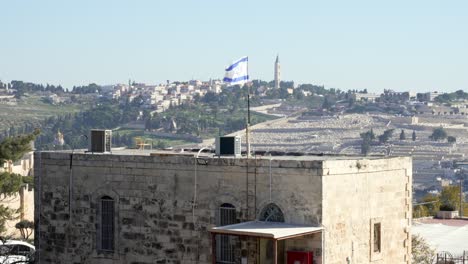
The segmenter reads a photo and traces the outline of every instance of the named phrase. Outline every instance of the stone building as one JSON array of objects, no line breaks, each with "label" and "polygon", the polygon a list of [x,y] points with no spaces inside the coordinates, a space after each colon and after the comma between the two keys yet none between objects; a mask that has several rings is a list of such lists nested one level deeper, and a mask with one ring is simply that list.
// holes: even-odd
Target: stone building
[{"label": "stone building", "polygon": [[355,101],[364,102],[374,102],[378,99],[380,98],[380,94],[374,93],[354,93],[353,92],[352,97]]},{"label": "stone building", "polygon": [[[13,215],[14,219],[6,220],[5,225],[6,230],[4,235],[7,237],[22,238],[20,233],[15,226],[19,221],[26,220],[33,221],[34,217],[34,192],[33,187],[27,184],[19,188],[19,192],[11,196],[2,196],[0,199],[0,204],[17,212]],[[13,173],[23,176],[33,176],[33,151],[27,153],[20,159],[14,162],[10,160],[6,161],[0,169],[0,174],[4,172]]]},{"label": "stone building", "polygon": [[[35,154],[36,195],[35,200],[36,246],[38,263],[284,263],[294,257],[307,255],[314,259],[310,263],[410,263],[410,247],[412,162],[408,157],[312,156],[265,155],[248,159],[244,157],[219,157],[209,153],[184,152],[180,153],[122,150],[107,154],[52,152],[39,152]],[[299,263],[308,263],[298,258]]]}]

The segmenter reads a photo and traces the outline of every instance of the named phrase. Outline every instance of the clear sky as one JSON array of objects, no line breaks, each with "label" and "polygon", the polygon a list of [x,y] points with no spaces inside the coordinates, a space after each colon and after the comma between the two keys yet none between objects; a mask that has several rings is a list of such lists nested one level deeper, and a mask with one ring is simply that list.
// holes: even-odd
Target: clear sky
[{"label": "clear sky", "polygon": [[130,78],[138,82],[155,83],[178,80],[222,78],[226,64],[245,55],[249,56],[251,79],[272,80],[275,56],[279,52],[282,69],[282,80],[293,80],[297,83],[311,83],[344,89],[366,89],[380,91],[385,89],[421,91],[426,90],[450,91],[460,89],[468,90],[468,0],[396,0],[388,1],[366,0],[305,0],[301,1],[249,0],[168,0],[81,0],[77,1],[51,0],[0,0],[0,80],[22,80],[40,83],[62,84],[67,87],[95,82],[99,84],[125,83]]}]

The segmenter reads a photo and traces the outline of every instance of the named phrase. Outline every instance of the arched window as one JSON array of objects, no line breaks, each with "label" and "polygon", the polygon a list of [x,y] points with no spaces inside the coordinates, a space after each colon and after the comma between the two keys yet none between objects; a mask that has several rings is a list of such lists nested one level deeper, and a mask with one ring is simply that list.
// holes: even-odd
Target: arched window
[{"label": "arched window", "polygon": [[267,205],[262,211],[259,218],[260,221],[273,222],[284,222],[284,217],[283,213],[279,207],[275,204],[273,203],[271,203]]},{"label": "arched window", "polygon": [[114,226],[115,216],[114,212],[115,210],[114,205],[114,201],[111,197],[107,196],[103,196],[100,200],[100,204],[101,208],[100,215],[101,226],[100,231],[100,250],[105,251],[114,251]]},{"label": "arched window", "polygon": [[[236,237],[231,236],[227,235],[219,235],[217,239],[217,261],[221,263],[236,263],[235,258],[234,251],[236,243]],[[236,223],[236,209],[233,205],[228,203],[223,203],[219,208],[219,218],[217,222],[219,226],[231,225]]]}]

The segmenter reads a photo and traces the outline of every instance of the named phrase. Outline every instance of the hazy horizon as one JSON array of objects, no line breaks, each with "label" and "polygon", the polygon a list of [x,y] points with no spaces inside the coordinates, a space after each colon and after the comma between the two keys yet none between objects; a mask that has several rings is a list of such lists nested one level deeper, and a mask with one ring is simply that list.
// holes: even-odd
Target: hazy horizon
[{"label": "hazy horizon", "polygon": [[343,90],[364,89],[379,92],[389,88],[398,91],[453,91],[468,88],[468,50],[468,36],[464,34],[468,19],[465,13],[468,3],[463,1],[442,2],[438,1],[394,1],[390,2],[360,1],[299,1],[291,2],[269,1],[238,1],[234,3],[211,0],[201,1],[85,1],[73,2],[53,0],[30,1],[9,1],[1,3],[2,17],[0,52],[0,81],[20,80],[38,83],[60,85],[70,89],[73,85],[127,83],[128,79],[151,84],[164,83],[168,80],[176,81],[219,79],[223,77],[224,69],[230,62],[243,56],[249,56],[251,79],[272,80],[275,56],[279,53],[283,80],[292,80],[296,83],[310,83]]}]

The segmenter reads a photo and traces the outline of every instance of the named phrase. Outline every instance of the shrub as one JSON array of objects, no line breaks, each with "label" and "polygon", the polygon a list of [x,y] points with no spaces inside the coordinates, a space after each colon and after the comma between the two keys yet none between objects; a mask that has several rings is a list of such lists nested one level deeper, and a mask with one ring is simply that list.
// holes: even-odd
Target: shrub
[{"label": "shrub", "polygon": [[456,210],[455,206],[454,206],[450,204],[444,204],[440,206],[440,210],[443,211],[454,211]]},{"label": "shrub", "polygon": [[448,140],[449,143],[455,143],[456,142],[456,138],[452,136],[448,136],[447,140]]},{"label": "shrub", "polygon": [[432,134],[429,138],[432,140],[436,141],[445,139],[447,138],[447,134],[445,130],[442,127],[434,129]]}]

